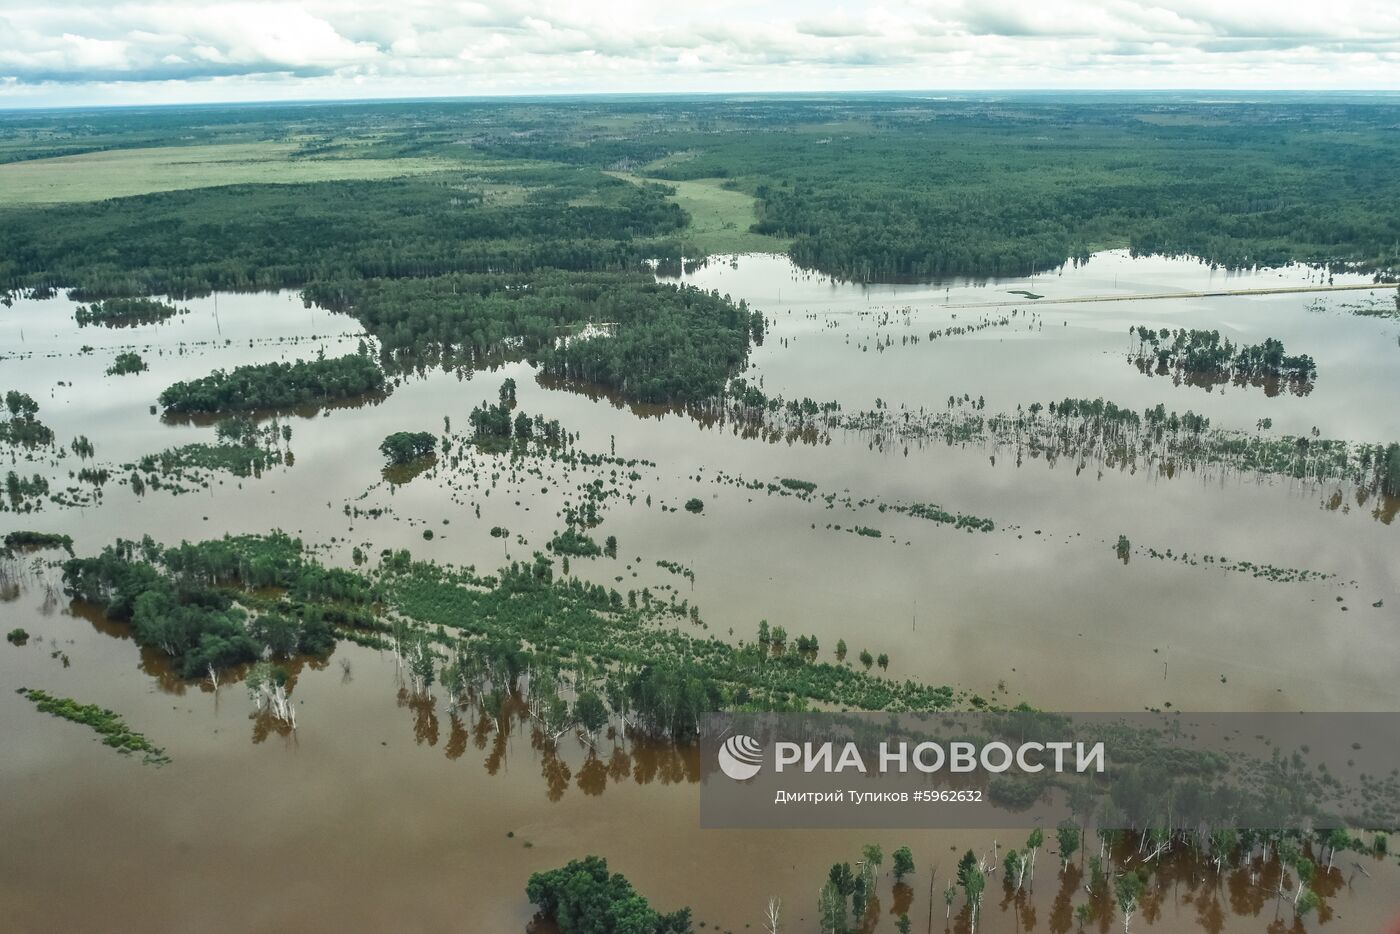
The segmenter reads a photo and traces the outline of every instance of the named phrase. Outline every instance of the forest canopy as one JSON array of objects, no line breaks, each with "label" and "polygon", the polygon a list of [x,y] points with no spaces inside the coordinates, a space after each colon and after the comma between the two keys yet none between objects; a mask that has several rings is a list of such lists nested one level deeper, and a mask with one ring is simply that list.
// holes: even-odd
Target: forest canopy
[{"label": "forest canopy", "polygon": [[632,400],[647,402],[694,402],[718,396],[747,358],[751,339],[762,334],[762,318],[743,303],[690,287],[659,283],[643,272],[572,272],[549,270],[526,274],[456,274],[419,278],[339,280],[316,283],[303,290],[307,300],[352,314],[379,339],[389,355],[408,364],[430,354],[467,364],[516,347],[537,361],[547,376],[613,388]]},{"label": "forest canopy", "polygon": [[[734,227],[791,237],[793,259],[826,272],[863,280],[960,275],[1014,275],[1049,268],[1107,246],[1197,256],[1228,267],[1310,262],[1395,271],[1400,265],[1400,220],[1389,207],[1400,193],[1400,140],[1393,131],[1400,106],[1389,99],[1340,95],[1257,95],[1247,102],[1207,102],[1170,94],[926,99],[892,94],[811,99],[738,100],[721,98],[555,103],[431,102],[303,108],[294,120],[327,142],[302,157],[438,157],[448,169],[414,178],[214,187],[84,203],[0,210],[0,288],[76,287],[86,296],[186,294],[215,289],[294,287],[329,278],[435,276],[446,272],[624,268],[642,259],[698,254],[686,245],[688,216],[668,195],[665,182],[713,179],[754,198],[753,215],[734,218]],[[40,158],[90,148],[181,146],[274,131],[294,115],[281,108],[208,108],[194,114],[92,115],[79,135],[48,115],[19,113],[0,119],[0,131],[32,129],[33,149],[11,148],[3,158]],[[612,177],[618,169],[658,184]]]},{"label": "forest canopy", "polygon": [[[294,119],[314,140],[292,158],[434,158],[444,168],[411,177],[195,188],[91,202],[0,207],[0,289],[8,295],[68,288],[94,323],[168,313],[174,306],[149,296],[181,297],[221,289],[300,288],[307,301],[355,315],[395,359],[474,365],[516,350],[531,356],[549,378],[611,390],[634,402],[694,402],[715,397],[744,366],[750,341],[762,339],[763,319],[728,299],[654,282],[653,269],[676,270],[703,254],[690,237],[696,228],[671,182],[721,181],[726,214],[705,241],[713,250],[728,230],[781,236],[797,264],[862,282],[1024,274],[1082,260],[1103,247],[1198,257],[1229,268],[1307,262],[1387,273],[1400,269],[1400,215],[1389,208],[1400,194],[1400,105],[1387,99],[1329,96],[1262,97],[1250,102],[1203,102],[1172,94],[927,99],[891,94],[762,100],[714,99],[498,103],[457,101],[305,108]],[[79,134],[46,114],[0,115],[0,130],[32,138],[2,158],[39,158],[94,148],[170,147],[267,136],[293,118],[290,110],[233,107],[188,114],[94,115]],[[230,407],[214,376],[171,396],[174,411],[223,411]],[[307,402],[298,386],[283,394],[260,382],[261,404]]]}]

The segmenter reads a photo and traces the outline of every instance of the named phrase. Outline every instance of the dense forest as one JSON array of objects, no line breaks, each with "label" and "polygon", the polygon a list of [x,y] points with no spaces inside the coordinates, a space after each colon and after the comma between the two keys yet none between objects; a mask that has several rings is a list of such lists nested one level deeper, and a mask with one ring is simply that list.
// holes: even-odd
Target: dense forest
[{"label": "dense forest", "polygon": [[424,357],[467,365],[513,348],[536,359],[545,375],[614,388],[633,400],[652,402],[696,402],[717,396],[747,358],[751,339],[762,337],[762,317],[728,298],[687,287],[658,283],[644,272],[572,272],[550,270],[527,274],[461,274],[416,278],[321,281],[303,291],[308,300],[352,314],[379,338],[390,357],[405,364],[421,362]]},{"label": "dense forest", "polygon": [[[1059,265],[1109,245],[1129,246],[1141,253],[1191,254],[1231,268],[1305,261],[1394,271],[1399,265],[1400,221],[1383,206],[1400,192],[1400,142],[1394,138],[1395,103],[1381,99],[1309,96],[1209,103],[1166,94],[930,100],[896,95],[840,99],[637,103],[625,109],[651,118],[629,134],[589,133],[589,114],[574,114],[551,125],[522,114],[522,133],[482,133],[474,147],[495,154],[592,166],[625,167],[659,180],[725,179],[727,185],[757,197],[757,231],[793,237],[792,258],[824,272],[860,280],[1022,274]],[[599,104],[594,120],[621,109]]]},{"label": "dense forest", "polygon": [[[302,109],[291,123],[321,136],[299,158],[437,156],[445,171],[415,178],[199,189],[37,209],[5,209],[0,229],[0,284],[79,288],[94,296],[297,285],[334,276],[414,276],[456,271],[608,268],[684,251],[686,216],[659,185],[635,185],[603,173],[622,168],[659,181],[719,178],[756,198],[756,229],[794,238],[793,258],[827,272],[860,279],[1023,273],[1049,268],[1105,245],[1200,257],[1229,267],[1304,261],[1396,269],[1400,222],[1386,207],[1400,192],[1400,142],[1394,136],[1397,105],[1383,98],[1262,96],[1251,102],[1208,103],[1171,95],[928,100],[892,95],[830,99],[589,101],[574,105],[449,102]],[[41,158],[56,151],[280,138],[289,132],[276,111],[231,108],[198,113],[94,118],[64,135],[51,115],[8,115],[0,124],[6,158]]]},{"label": "dense forest", "polygon": [[[641,188],[594,171],[541,168],[535,170],[505,169],[494,175],[454,172],[422,178],[261,186],[231,186],[158,193],[100,202],[0,211],[0,288],[76,288],[78,297],[203,294],[214,289],[259,289],[300,286],[315,281],[341,278],[426,276],[458,271],[517,271],[553,267],[577,270],[626,267],[676,247],[648,240],[676,234],[686,217],[657,187]],[[512,198],[487,199],[483,187],[510,185]]]},{"label": "dense forest", "polygon": [[[8,160],[100,149],[296,139],[293,160],[432,158],[442,169],[400,178],[207,187],[88,202],[0,207],[0,288],[12,293],[67,288],[92,303],[82,314],[96,324],[169,306],[141,296],[185,296],[217,289],[303,288],[306,300],[355,314],[391,354],[471,365],[515,347],[534,354],[549,377],[607,387],[637,402],[692,402],[713,398],[739,369],[763,324],[725,299],[654,284],[643,261],[694,258],[689,216],[668,183],[719,179],[737,198],[729,227],[790,238],[793,259],[825,273],[861,280],[1024,274],[1083,259],[1106,245],[1199,257],[1230,267],[1305,261],[1383,271],[1400,269],[1400,219],[1387,207],[1400,193],[1400,143],[1393,131],[1400,108],[1386,100],[1320,96],[1225,104],[1165,95],[930,100],[889,95],[817,99],[587,101],[574,104],[437,102],[298,109],[222,109],[88,117],[75,127],[44,113],[0,117],[0,153]],[[606,327],[607,339],[568,339],[566,329],[591,323]]]}]

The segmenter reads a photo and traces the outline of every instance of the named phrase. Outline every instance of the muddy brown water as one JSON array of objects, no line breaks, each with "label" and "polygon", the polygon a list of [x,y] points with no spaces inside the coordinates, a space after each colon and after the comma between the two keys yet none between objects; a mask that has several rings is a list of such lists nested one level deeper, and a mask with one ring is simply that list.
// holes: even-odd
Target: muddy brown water
[{"label": "muddy brown water", "polygon": [[[1057,709],[1400,710],[1395,674],[1400,528],[1348,488],[1216,473],[1165,477],[1012,459],[978,447],[872,450],[864,438],[837,433],[821,445],[749,439],[727,426],[538,385],[527,362],[486,371],[409,376],[382,402],[288,415],[296,463],[179,496],[108,484],[97,506],[0,515],[0,526],[69,532],[82,552],[146,533],[167,542],[283,527],[343,563],[355,543],[489,569],[537,550],[564,524],[558,513],[595,470],[473,478],[443,463],[400,485],[384,480],[376,445],[391,430],[465,430],[467,412],[514,376],[521,409],[559,419],[585,450],[656,462],[605,504],[596,536],[617,535],[620,559],[572,559],[571,571],[620,589],[674,585],[720,636],[749,637],[760,619],[818,637],[828,659],[837,640],[891,656],[890,673]],[[99,745],[84,728],[42,715],[11,690],[1,691],[0,929],[20,931],[523,930],[532,915],[522,893],[528,874],[588,853],[602,854],[660,909],[690,904],[711,929],[758,930],[768,896],[783,897],[788,931],[815,931],[815,893],[831,862],[857,859],[862,842],[912,846],[919,868],[909,908],[915,931],[928,929],[928,871],[941,891],[961,850],[1020,844],[1009,834],[699,831],[692,754],[616,737],[547,754],[519,722],[504,739],[401,694],[392,657],[344,642],[329,661],[297,671],[298,732],[286,737],[253,718],[243,686],[181,683],[123,630],[56,594],[57,574],[22,559],[0,597],[0,628],[25,627],[28,646],[0,645],[0,681],[111,706],[174,758],[166,768],[146,768]],[[1306,268],[1228,275],[1193,262],[1099,254],[1083,267],[1018,281],[863,287],[813,277],[775,256],[709,262],[685,279],[750,301],[774,322],[747,375],[783,396],[939,409],[950,395],[983,396],[988,413],[1071,396],[1203,412],[1217,425],[1251,430],[1264,417],[1279,431],[1380,442],[1400,438],[1400,320],[1348,314],[1347,303],[1394,302],[1394,290],[1036,306],[1027,298],[1010,323],[928,341],[928,332],[1001,318],[1009,309],[946,309],[942,305],[1007,298],[1286,286],[1320,281]],[[190,313],[157,326],[77,329],[62,296],[0,310],[0,388],[30,392],[62,445],[85,433],[106,465],[213,436],[208,425],[167,423],[148,411],[164,385],[243,363],[354,351],[362,335],[354,320],[304,306],[293,293],[193,299]],[[1144,375],[1128,362],[1130,325],[1217,328],[1237,343],[1274,336],[1318,361],[1318,380],[1306,397],[1230,385],[1209,390]],[[1292,930],[1292,917],[1236,880],[1197,884],[1173,876],[1134,930]],[[1391,862],[1365,859],[1366,875],[1348,864],[1307,929],[1379,932],[1400,909],[1400,876]],[[997,532],[976,535],[888,512],[772,495],[715,481],[720,474],[770,482],[793,476],[855,501],[926,502],[996,520]],[[1033,897],[1004,903],[999,877],[990,885],[979,931],[1067,930],[1052,859],[1044,852]],[[1325,582],[1287,583],[1137,554],[1124,566],[1112,552],[1120,533],[1138,547],[1329,572]],[[78,459],[4,465],[64,486]],[[137,376],[104,377],[113,354],[132,347],[152,366]],[[880,882],[882,929],[893,930],[891,879]],[[693,495],[706,499],[704,515],[665,511]],[[660,558],[694,569],[694,584],[655,566]],[[345,506],[390,510],[380,519],[346,516]],[[843,531],[858,524],[882,529],[880,540]],[[936,895],[932,929],[944,930],[942,901]]]}]

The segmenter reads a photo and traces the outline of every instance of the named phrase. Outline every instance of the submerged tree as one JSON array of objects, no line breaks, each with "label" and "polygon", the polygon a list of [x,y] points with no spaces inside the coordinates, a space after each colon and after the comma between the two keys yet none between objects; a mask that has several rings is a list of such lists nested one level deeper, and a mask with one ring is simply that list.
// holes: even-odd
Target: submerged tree
[{"label": "submerged tree", "polygon": [[1125,872],[1115,880],[1114,889],[1114,899],[1121,915],[1124,934],[1128,934],[1131,922],[1139,904],[1144,887],[1142,879],[1135,870]]},{"label": "submerged tree", "polygon": [[892,868],[896,882],[902,882],[905,876],[913,874],[916,870],[912,852],[908,846],[901,846],[892,853]]},{"label": "submerged tree", "polygon": [[553,919],[562,934],[690,934],[690,910],[685,908],[668,914],[657,913],[621,874],[609,874],[606,860],[596,856],[588,856],[580,860],[573,860],[561,868],[531,875],[526,886],[527,899],[538,908],[541,915]]},{"label": "submerged tree", "polygon": [[434,453],[437,441],[434,435],[428,432],[415,432],[402,431],[387,435],[378,448],[391,466],[403,466]]}]

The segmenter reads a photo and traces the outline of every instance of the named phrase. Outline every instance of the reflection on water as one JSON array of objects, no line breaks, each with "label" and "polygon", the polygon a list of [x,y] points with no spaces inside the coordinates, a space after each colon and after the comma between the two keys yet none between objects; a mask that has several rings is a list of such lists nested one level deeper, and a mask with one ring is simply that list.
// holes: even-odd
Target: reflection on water
[{"label": "reflection on water", "polygon": [[[225,474],[187,496],[110,484],[92,505],[0,516],[2,526],[73,534],[80,554],[147,533],[166,543],[282,527],[337,564],[392,548],[485,571],[542,549],[595,478],[619,490],[601,502],[597,537],[617,536],[619,558],[572,558],[570,573],[621,591],[681,585],[716,637],[749,640],[760,621],[819,638],[826,660],[837,642],[891,657],[889,673],[1060,709],[1400,709],[1393,665],[1400,573],[1395,561],[1394,502],[1341,487],[1256,477],[1080,470],[1075,463],[1017,459],[973,445],[879,445],[854,433],[755,421],[728,410],[679,412],[537,380],[526,361],[504,359],[489,372],[425,366],[403,373],[387,399],[287,414],[296,462],[250,483]],[[128,629],[60,596],[46,555],[0,563],[0,622],[32,633],[29,647],[0,646],[0,680],[112,707],[175,758],[164,770],[141,770],[2,691],[0,900],[7,930],[187,930],[195,917],[212,930],[521,930],[531,918],[522,890],[529,873],[598,852],[662,909],[691,903],[711,928],[756,930],[769,895],[784,897],[791,932],[815,931],[815,890],[832,862],[851,859],[866,840],[914,849],[920,872],[904,889],[880,881],[880,912],[908,908],[917,929],[944,930],[940,892],[964,849],[992,850],[990,833],[698,832],[695,753],[644,740],[617,724],[597,737],[547,741],[516,697],[500,721],[408,690],[391,655],[343,642],[330,660],[286,662],[298,731],[254,713],[239,672],[188,683],[130,640]],[[981,314],[944,305],[1002,299],[1018,288],[1045,297],[1315,281],[1305,268],[1230,277],[1190,262],[1099,256],[1082,266],[1017,282],[864,287],[824,281],[767,256],[687,266],[686,281],[748,300],[772,322],[746,377],[768,395],[933,410],[966,393],[995,413],[1034,401],[1102,396],[1139,411],[1159,402],[1247,432],[1267,417],[1278,432],[1379,441],[1400,440],[1400,410],[1376,401],[1400,396],[1394,320],[1308,312],[1316,296],[1287,295],[1024,307],[1007,325],[963,330]],[[206,423],[167,423],[149,410],[166,384],[242,364],[353,352],[363,335],[349,319],[305,306],[289,292],[196,298],[189,314],[144,328],[76,330],[67,298],[25,299],[0,314],[0,386],[31,393],[62,448],[84,433],[104,465],[215,437]],[[631,468],[438,458],[405,476],[385,476],[378,446],[388,433],[460,427],[506,376],[517,380],[520,408],[561,422],[585,452],[647,461]],[[1316,358],[1321,378],[1306,396],[1232,385],[1178,386],[1123,365],[1129,324],[1216,328],[1245,344],[1271,335]],[[1183,853],[1169,857],[1134,926],[1166,931],[1295,930],[1268,864],[1215,876]],[[1047,850],[1033,887],[1009,895],[995,876],[978,931],[1075,931],[1088,867],[1058,873]],[[1400,885],[1394,862],[1353,855],[1324,885],[1329,930],[1380,931]],[[970,534],[880,505],[921,503],[996,520],[995,532]],[[1284,584],[1224,570],[1225,559],[1334,574]],[[1219,565],[1117,558],[1119,535],[1141,548],[1220,557]],[[140,347],[152,369],[120,380],[102,375],[114,353]],[[131,899],[129,875],[111,867],[136,864],[162,882],[159,900]],[[65,487],[77,461],[53,454],[25,467]],[[782,477],[816,484],[809,498],[769,492]],[[881,538],[832,532],[832,526],[879,528]],[[701,516],[678,508],[693,496],[706,503]],[[1087,927],[1116,931],[1117,919],[1098,916]],[[960,898],[948,927],[966,930]],[[695,572],[683,581],[657,561]]]},{"label": "reflection on water", "polygon": [[[370,406],[381,405],[388,397],[388,393],[380,391],[362,394],[351,398],[310,402],[292,406],[274,408],[254,409],[240,415],[257,421],[291,417],[306,419],[328,414],[337,410],[360,410]],[[204,427],[211,427],[229,418],[228,414],[194,413],[175,413],[163,412],[160,417],[163,424]]]},{"label": "reflection on water", "polygon": [[1276,375],[1236,374],[1199,370],[1184,370],[1170,367],[1165,363],[1149,356],[1129,356],[1129,363],[1147,377],[1167,377],[1173,386],[1191,386],[1209,391],[1229,386],[1238,388],[1251,387],[1262,389],[1266,397],[1274,398],[1284,391],[1299,397],[1310,395],[1315,385],[1313,379],[1285,379]]}]

